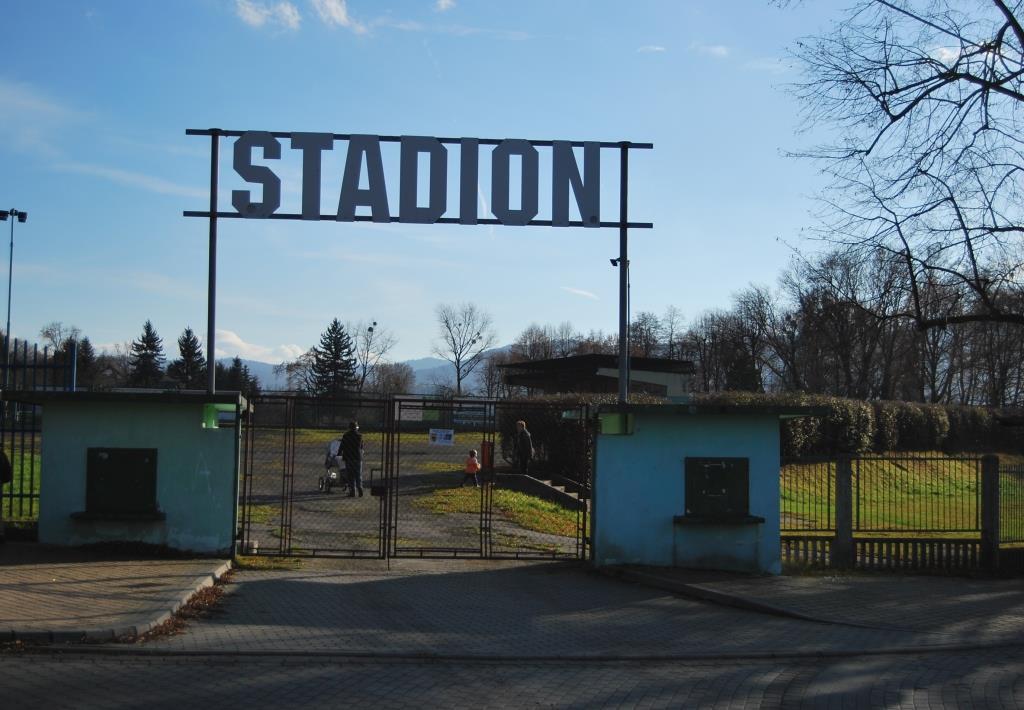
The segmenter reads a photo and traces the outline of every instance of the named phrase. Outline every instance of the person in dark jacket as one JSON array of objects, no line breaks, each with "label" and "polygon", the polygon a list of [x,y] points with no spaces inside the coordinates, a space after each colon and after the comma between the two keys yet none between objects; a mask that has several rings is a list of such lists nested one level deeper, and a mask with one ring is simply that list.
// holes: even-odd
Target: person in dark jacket
[{"label": "person in dark jacket", "polygon": [[516,423],[516,432],[513,444],[513,455],[516,468],[519,473],[524,474],[528,474],[529,470],[534,454],[531,435],[527,428],[524,420],[518,420]]},{"label": "person in dark jacket", "polygon": [[363,446],[362,437],[357,422],[351,421],[347,432],[343,436],[341,442],[341,456],[345,465],[348,484],[348,497],[354,497],[357,490],[359,496],[363,497],[362,474]]}]

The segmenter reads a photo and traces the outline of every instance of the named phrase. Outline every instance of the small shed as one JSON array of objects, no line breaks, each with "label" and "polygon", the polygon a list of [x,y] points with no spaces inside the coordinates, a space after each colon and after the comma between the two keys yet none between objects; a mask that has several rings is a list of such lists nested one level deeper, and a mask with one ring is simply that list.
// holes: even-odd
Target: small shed
[{"label": "small shed", "polygon": [[102,542],[139,542],[202,553],[230,554],[236,523],[241,420],[248,405],[239,392],[160,392],[148,391],[82,392],[12,391],[4,399],[42,406],[42,425],[39,542],[68,546]]},{"label": "small shed", "polygon": [[[500,365],[506,384],[539,390],[545,394],[553,394],[570,392],[609,393],[618,392],[619,364],[618,355],[596,354],[585,354],[574,356],[504,364]],[[690,393],[692,375],[695,371],[694,364],[690,361],[648,357],[630,356],[629,361],[630,391],[668,397],[684,397]]]},{"label": "small shed", "polygon": [[726,570],[775,574],[781,573],[779,473],[780,469],[780,419],[821,413],[811,407],[792,407],[692,404],[688,405],[625,405],[603,410],[599,415],[601,429],[596,442],[593,493],[593,559],[596,566],[628,564]]}]

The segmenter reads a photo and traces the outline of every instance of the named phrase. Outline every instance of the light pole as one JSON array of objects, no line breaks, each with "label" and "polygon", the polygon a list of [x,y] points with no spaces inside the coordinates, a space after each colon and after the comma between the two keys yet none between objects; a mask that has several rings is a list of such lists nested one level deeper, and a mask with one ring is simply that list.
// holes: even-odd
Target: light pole
[{"label": "light pole", "polygon": [[10,349],[11,340],[10,331],[13,264],[14,226],[15,219],[24,224],[27,220],[27,212],[11,208],[8,212],[0,211],[0,222],[11,218],[10,233],[8,290],[6,327],[5,332],[5,363],[3,381],[3,387],[6,391],[9,381],[9,373],[11,368]]}]

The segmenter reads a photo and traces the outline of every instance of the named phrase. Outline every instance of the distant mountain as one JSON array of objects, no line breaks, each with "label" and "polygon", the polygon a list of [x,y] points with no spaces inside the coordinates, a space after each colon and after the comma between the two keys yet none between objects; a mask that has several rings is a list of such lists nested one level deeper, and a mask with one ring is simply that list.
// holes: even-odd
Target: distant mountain
[{"label": "distant mountain", "polygon": [[[259,381],[260,388],[263,390],[282,390],[287,388],[287,379],[282,375],[280,377],[274,374],[274,364],[244,359],[240,360],[248,369],[251,375],[255,376]],[[217,362],[226,367],[230,367],[234,358],[220,358]]]},{"label": "distant mountain", "polygon": [[[414,371],[415,381],[412,394],[432,394],[439,384],[448,384],[454,386],[455,374],[453,365],[441,358],[431,356],[404,361]],[[251,374],[258,378],[261,389],[266,391],[283,390],[287,388],[287,378],[283,375],[278,376],[274,372],[275,364],[243,359],[242,363],[246,366]],[[478,388],[481,383],[482,368],[477,368],[464,383],[464,390],[471,391]],[[503,346],[486,351],[487,355],[510,350],[511,346]],[[226,367],[230,367],[233,358],[221,358],[217,361]]]}]

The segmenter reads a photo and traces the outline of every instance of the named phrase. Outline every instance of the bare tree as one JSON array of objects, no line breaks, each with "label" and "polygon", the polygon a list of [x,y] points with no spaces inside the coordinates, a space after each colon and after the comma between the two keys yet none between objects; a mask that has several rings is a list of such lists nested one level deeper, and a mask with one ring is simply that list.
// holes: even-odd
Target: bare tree
[{"label": "bare tree", "polygon": [[353,340],[353,351],[356,361],[356,389],[361,395],[368,380],[373,378],[374,371],[382,361],[384,357],[397,343],[397,339],[387,330],[379,326],[376,321],[364,322],[360,321],[354,325],[350,324],[346,325],[346,330],[350,333]]},{"label": "bare tree", "polygon": [[473,303],[464,303],[460,305],[440,304],[436,310],[441,344],[434,347],[435,354],[451,363],[455,370],[455,396],[462,396],[462,382],[481,364],[483,352],[492,346],[497,338],[493,330],[490,315],[479,309]]},{"label": "bare tree", "polygon": [[641,311],[632,319],[629,325],[629,336],[632,356],[653,357],[657,354],[662,334],[662,326],[657,316],[653,312]]},{"label": "bare tree", "polygon": [[293,361],[285,362],[275,366],[273,371],[276,376],[285,375],[288,390],[299,392],[307,392],[311,393],[316,391],[315,378],[313,371],[313,366],[315,359],[315,349],[311,348]]},{"label": "bare tree", "polygon": [[662,332],[664,340],[664,356],[670,359],[678,359],[680,348],[678,341],[681,335],[683,328],[683,316],[681,311],[674,304],[667,307],[664,315],[661,319]]},{"label": "bare tree", "polygon": [[408,394],[413,390],[415,383],[415,374],[411,366],[405,363],[379,362],[370,373],[369,387],[374,393],[384,396],[399,394]]},{"label": "bare tree", "polygon": [[570,357],[576,353],[581,336],[575,330],[570,322],[564,321],[556,327],[552,335],[554,350],[554,356],[561,358]]},{"label": "bare tree", "polygon": [[53,321],[43,326],[39,333],[40,337],[53,352],[57,352],[63,349],[65,345],[68,341],[78,341],[81,336],[81,331],[77,326],[71,325],[65,325],[59,321]]},{"label": "bare tree", "polygon": [[507,353],[496,351],[487,355],[484,362],[482,376],[482,394],[488,398],[495,398],[507,395],[507,387],[504,382],[503,372],[499,367],[512,359]]},{"label": "bare tree", "polygon": [[[898,315],[913,318],[921,329],[970,322],[1024,323],[1021,279],[1024,208],[1020,196],[1024,187],[1024,8],[1000,0],[860,0],[826,34],[797,44],[796,55],[803,65],[806,79],[794,88],[804,105],[809,126],[833,128],[833,140],[805,154],[817,159],[834,180],[824,196],[824,237],[843,244],[855,257],[881,248],[900,258],[907,275],[907,300]],[[956,288],[928,291],[923,285],[940,276]]]},{"label": "bare tree", "polygon": [[542,327],[534,323],[530,325],[517,337],[512,346],[512,353],[515,359],[522,361],[531,361],[549,359],[555,356],[555,346],[550,327]]}]

